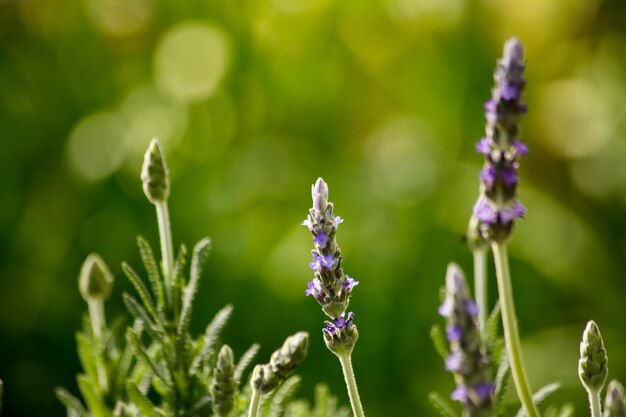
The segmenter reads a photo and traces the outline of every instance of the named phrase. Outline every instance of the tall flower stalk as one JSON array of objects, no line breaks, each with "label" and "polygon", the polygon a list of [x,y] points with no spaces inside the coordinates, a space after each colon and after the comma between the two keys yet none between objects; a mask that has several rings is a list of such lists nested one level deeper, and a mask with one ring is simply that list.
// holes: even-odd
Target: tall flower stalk
[{"label": "tall flower stalk", "polygon": [[309,283],[305,295],[314,297],[321,306],[323,311],[330,319],[325,322],[325,326],[322,330],[325,343],[328,349],[337,356],[340,362],[344,376],[353,412],[355,417],[364,417],[364,413],[360,398],[352,365],[351,354],[358,338],[357,326],[353,323],[354,317],[354,312],[347,312],[350,297],[354,288],[359,282],[346,275],[342,268],[342,261],[341,250],[336,241],[336,234],[338,227],[343,221],[339,216],[335,216],[333,204],[328,201],[328,185],[319,177],[312,189],[313,206],[310,210],[309,214],[302,224],[307,227],[312,234],[314,245],[312,252],[313,260],[309,265],[314,272],[314,278]]},{"label": "tall flower stalk", "polygon": [[525,67],[523,46],[519,40],[512,38],[505,43],[503,57],[498,62],[494,75],[495,85],[492,91],[492,98],[484,104],[486,120],[486,134],[476,145],[476,151],[485,156],[485,163],[480,175],[481,183],[479,199],[474,206],[472,220],[475,224],[478,235],[491,245],[494,256],[506,346],[512,374],[518,395],[528,417],[538,417],[540,414],[532,399],[532,394],[524,365],[512,290],[507,249],[507,241],[512,232],[515,221],[525,215],[525,209],[517,199],[518,172],[519,158],[527,154],[528,150],[526,146],[519,138],[518,122],[521,115],[527,111],[522,99],[525,84],[524,73]]}]

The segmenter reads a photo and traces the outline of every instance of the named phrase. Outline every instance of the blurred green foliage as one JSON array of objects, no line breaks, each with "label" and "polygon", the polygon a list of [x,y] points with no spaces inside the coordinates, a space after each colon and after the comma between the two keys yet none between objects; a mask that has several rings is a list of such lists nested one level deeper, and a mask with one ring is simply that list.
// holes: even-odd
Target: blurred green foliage
[{"label": "blurred green foliage", "polygon": [[212,0],[194,1],[124,0],[0,0],[0,249],[0,375],[5,383],[5,416],[62,416],[64,410],[54,397],[53,386],[76,388],[74,377],[79,368],[73,339],[85,306],[77,290],[78,269],[88,252],[99,251],[118,279],[107,312],[110,320],[127,316],[120,293],[129,287],[118,266],[123,259],[139,267],[134,236],[141,232],[157,244],[155,213],[143,196],[139,175],[142,153],[152,136],[159,136],[167,149],[173,180],[170,203],[175,242],[189,244],[208,234],[215,246],[202,283],[192,328],[198,333],[217,309],[232,302],[236,310],[223,338],[239,355],[255,340],[262,344],[261,358],[286,335],[301,329],[312,333],[310,356],[302,366],[302,395],[312,398],[314,384],[325,379],[344,405],[348,402],[337,361],[316,338],[324,318],[315,302],[305,298],[311,236],[300,224],[310,206],[309,185],[320,175],[327,180],[337,213],[346,219],[339,236],[346,271],[361,282],[351,303],[361,335],[353,359],[367,415],[434,415],[426,400],[428,391],[450,392],[452,383],[427,336],[432,322],[442,322],[435,312],[447,262],[454,260],[471,271],[470,256],[460,240],[477,192],[480,160],[472,150],[484,127],[482,104],[489,96],[492,70],[504,39],[516,34],[527,46],[529,113],[521,125],[532,153],[523,160],[521,198],[530,212],[520,223],[511,247],[514,288],[532,386],[537,387],[559,379],[564,385],[563,398],[576,400],[579,411],[587,406],[576,376],[578,344],[585,322],[592,317],[602,329],[609,355],[610,378],[626,379],[626,334],[626,238],[626,4],[621,0],[338,0]]}]

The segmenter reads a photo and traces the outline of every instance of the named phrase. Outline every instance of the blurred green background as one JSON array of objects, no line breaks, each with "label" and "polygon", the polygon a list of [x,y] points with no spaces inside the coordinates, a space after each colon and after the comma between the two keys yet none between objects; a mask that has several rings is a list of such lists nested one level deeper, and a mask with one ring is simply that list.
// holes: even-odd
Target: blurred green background
[{"label": "blurred green background", "polygon": [[90,251],[100,252],[117,277],[115,292],[106,309],[110,320],[127,314],[119,296],[130,289],[119,268],[123,259],[140,269],[134,235],[141,233],[158,245],[154,208],[144,199],[139,178],[142,154],[152,136],[158,136],[165,145],[173,178],[170,206],[175,241],[190,246],[206,234],[213,239],[213,250],[194,312],[193,327],[199,333],[218,308],[232,302],[236,311],[223,337],[239,355],[254,341],[262,343],[261,361],[289,334],[301,329],[312,333],[311,353],[300,372],[306,381],[299,394],[311,398],[313,384],[327,380],[344,405],[348,402],[337,361],[323,346],[320,331],[324,317],[316,302],[302,294],[309,279],[311,237],[300,223],[310,207],[310,184],[320,175],[327,180],[337,213],[346,219],[339,233],[346,271],[361,282],[351,302],[361,334],[353,359],[365,408],[370,416],[434,416],[426,397],[433,388],[447,395],[453,385],[427,336],[431,325],[442,321],[435,312],[447,262],[454,260],[471,271],[471,257],[460,240],[477,193],[481,158],[472,151],[484,128],[482,104],[489,97],[492,71],[504,40],[515,34],[527,45],[529,113],[521,125],[531,153],[523,160],[521,198],[528,209],[528,218],[520,223],[511,247],[514,288],[532,386],[560,380],[565,386],[558,400],[575,400],[580,416],[586,413],[584,392],[577,382],[578,343],[586,321],[594,317],[603,332],[609,355],[610,376],[626,381],[626,306],[626,3],[622,0],[474,0],[215,0],[193,1],[123,0],[0,0],[0,375],[6,386],[5,416],[62,416],[65,412],[52,393],[59,384],[76,393],[75,374],[80,370],[73,340],[85,307],[75,285],[80,265]]}]

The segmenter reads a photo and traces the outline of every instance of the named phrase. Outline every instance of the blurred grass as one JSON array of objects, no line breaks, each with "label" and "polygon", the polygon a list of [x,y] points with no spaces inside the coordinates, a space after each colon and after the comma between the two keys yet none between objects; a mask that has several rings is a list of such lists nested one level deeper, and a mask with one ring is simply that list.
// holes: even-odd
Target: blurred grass
[{"label": "blurred grass", "polygon": [[446,393],[453,387],[428,339],[428,330],[437,317],[438,294],[447,262],[454,260],[470,271],[470,257],[460,241],[476,192],[480,160],[472,150],[483,129],[482,104],[489,95],[491,72],[504,39],[517,34],[528,47],[528,115],[522,126],[532,153],[522,163],[522,199],[530,211],[512,243],[514,287],[533,387],[560,379],[566,388],[559,399],[576,400],[580,411],[586,408],[576,375],[578,340],[587,320],[594,317],[605,337],[612,376],[626,380],[626,361],[615,354],[625,349],[626,295],[626,136],[624,93],[626,89],[626,8],[622,1],[465,0],[260,0],[184,2],[149,0],[0,0],[0,190],[0,376],[5,382],[5,416],[61,416],[64,412],[52,394],[55,385],[72,386],[78,364],[73,341],[84,308],[75,284],[81,262],[90,251],[99,251],[119,279],[107,312],[111,317],[127,316],[119,295],[130,288],[119,272],[122,259],[139,266],[134,237],[139,232],[158,245],[154,212],[144,199],[138,177],[142,153],[152,136],[159,136],[167,148],[173,179],[171,210],[175,241],[190,244],[208,234],[215,242],[192,325],[199,331],[222,304],[235,303],[235,315],[224,336],[239,355],[254,341],[262,342],[262,359],[298,328],[312,332],[311,357],[303,364],[303,395],[311,397],[313,384],[326,379],[343,403],[348,403],[337,362],[315,338],[324,318],[315,303],[302,296],[311,272],[307,267],[310,238],[300,224],[309,206],[309,186],[320,174],[327,180],[337,213],[346,219],[339,236],[347,272],[361,281],[352,302],[361,336],[353,360],[368,415],[434,415],[425,398],[432,388]]}]

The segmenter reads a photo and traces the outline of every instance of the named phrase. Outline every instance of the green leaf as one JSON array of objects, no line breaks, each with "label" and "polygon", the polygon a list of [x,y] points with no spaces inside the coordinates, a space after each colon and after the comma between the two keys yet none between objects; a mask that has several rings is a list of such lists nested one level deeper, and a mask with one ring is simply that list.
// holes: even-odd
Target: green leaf
[{"label": "green leaf", "polygon": [[198,288],[198,284],[201,276],[202,266],[206,260],[209,254],[211,246],[211,242],[209,238],[204,238],[196,244],[193,251],[190,275],[190,281],[184,290],[181,311],[176,333],[180,336],[187,331],[191,315],[193,300]]},{"label": "green leaf", "polygon": [[172,380],[168,370],[157,363],[145,349],[139,339],[139,335],[131,329],[127,333],[128,341],[133,348],[137,357],[145,363],[150,369],[155,377],[158,378],[165,387],[170,387],[172,384]]},{"label": "green leaf", "polygon": [[144,325],[146,330],[154,340],[164,343],[164,335],[165,331],[152,321],[148,314],[141,304],[135,299],[127,293],[123,293],[123,299],[129,312],[133,315],[135,319],[142,321]]},{"label": "green leaf", "polygon": [[489,351],[491,351],[499,335],[500,317],[501,312],[499,302],[497,301],[487,320],[485,324],[485,328],[484,332],[485,342]]},{"label": "green leaf", "polygon": [[510,379],[511,372],[509,362],[505,351],[503,351],[501,360],[497,370],[495,379],[494,383],[495,383],[494,399],[495,403],[494,408],[499,411],[504,411],[499,409],[499,405],[503,403],[503,400],[507,390]]},{"label": "green leaf", "polygon": [[199,371],[200,366],[212,353],[214,349],[221,331],[232,313],[233,305],[228,304],[217,313],[206,329],[203,339],[203,347],[193,360],[190,369],[190,374],[195,374]]},{"label": "green leaf", "polygon": [[158,301],[158,305],[165,306],[165,299],[163,286],[159,270],[158,264],[154,256],[153,250],[148,242],[141,236],[137,236],[137,242],[141,258],[152,286],[153,293]]},{"label": "green leaf", "polygon": [[85,417],[90,417],[80,401],[73,395],[69,392],[63,388],[58,387],[55,389],[55,393],[60,402],[66,407],[68,416]]},{"label": "green leaf", "polygon": [[159,317],[152,297],[145,286],[143,282],[130,265],[125,262],[122,263],[122,268],[124,272],[136,290],[146,310],[152,317],[155,322],[159,322]]},{"label": "green leaf", "polygon": [[185,284],[184,281],[184,269],[186,262],[187,251],[186,246],[181,244],[178,254],[173,266],[171,285],[173,304],[173,309],[175,316],[175,323],[178,322],[180,315],[182,299],[182,292]]},{"label": "green leaf", "polygon": [[440,414],[443,417],[459,417],[458,413],[447,400],[442,397],[436,392],[430,392],[428,396],[430,402],[433,406]]},{"label": "green leaf", "polygon": [[317,384],[315,388],[314,395],[314,403],[313,416],[318,417],[325,417],[331,414],[332,401],[333,397],[330,393],[329,387],[325,384]]},{"label": "green leaf", "polygon": [[98,391],[89,379],[84,375],[79,375],[77,378],[78,385],[82,395],[93,417],[110,417],[111,415],[103,400],[98,393]]},{"label": "green leaf", "polygon": [[206,414],[210,408],[212,401],[210,395],[206,395],[201,397],[197,402],[193,404],[189,410],[185,412],[184,417],[191,417],[195,416],[199,414]]},{"label": "green leaf", "polygon": [[[560,388],[560,383],[551,383],[541,388],[533,395],[532,399],[534,404],[538,405],[555,392]],[[516,417],[524,417],[526,414],[524,408],[522,406],[516,415]]]},{"label": "green leaf", "polygon": [[302,379],[298,376],[292,376],[285,381],[276,391],[276,392],[273,396],[271,403],[269,407],[269,412],[265,415],[268,417],[280,417],[282,414],[285,407],[285,403],[292,398],[295,393],[299,387]]},{"label": "green leaf", "polygon": [[142,417],[151,417],[164,416],[164,413],[160,412],[157,408],[137,387],[132,381],[128,381],[127,386],[127,392],[130,402],[136,406]]},{"label": "green leaf", "polygon": [[431,327],[430,336],[436,350],[443,359],[445,361],[449,354],[448,345],[446,340],[441,325],[434,325]]},{"label": "green leaf", "polygon": [[[98,375],[96,353],[94,352],[94,348],[91,341],[83,333],[77,333],[76,337],[79,360],[86,374],[86,377],[94,383],[97,387],[98,385],[99,378]],[[97,392],[100,392],[99,386],[98,388]]]},{"label": "green leaf", "polygon": [[235,368],[233,377],[238,386],[244,371],[250,364],[258,352],[260,348],[260,344],[254,343],[256,344],[251,345],[249,349],[244,353],[237,364]]}]

